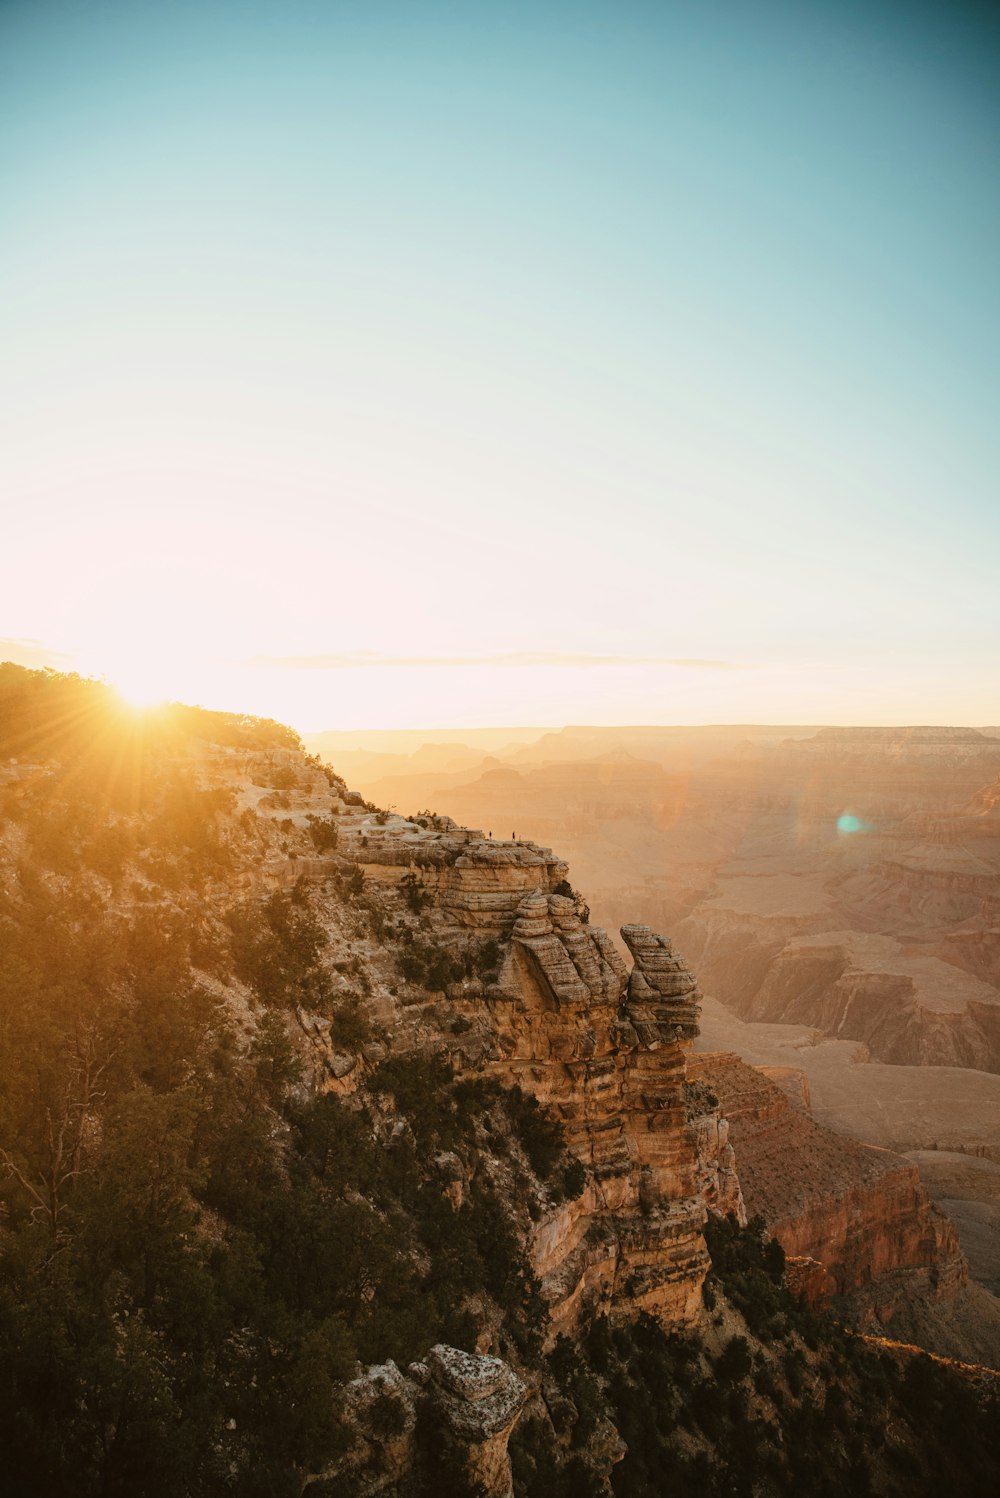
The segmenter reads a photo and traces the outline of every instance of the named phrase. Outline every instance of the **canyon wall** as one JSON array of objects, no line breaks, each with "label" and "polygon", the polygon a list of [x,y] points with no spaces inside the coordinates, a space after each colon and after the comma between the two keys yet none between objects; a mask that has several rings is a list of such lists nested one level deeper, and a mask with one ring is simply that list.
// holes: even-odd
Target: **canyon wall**
[{"label": "canyon wall", "polygon": [[[624,926],[620,936],[633,961],[628,969],[611,937],[589,922],[586,906],[566,882],[567,866],[549,850],[524,841],[494,839],[438,816],[410,820],[374,811],[334,792],[338,849],[325,858],[297,860],[294,867],[321,891],[326,877],[360,869],[366,889],[397,932],[446,954],[491,947],[494,966],[485,976],[472,974],[432,996],[377,969],[386,954],[343,933],[342,913],[329,901],[331,953],[366,969],[372,1011],[391,1035],[393,1049],[448,1053],[456,1071],[484,1071],[531,1094],[562,1121],[569,1147],[587,1170],[581,1195],[541,1210],[528,1248],[549,1309],[552,1336],[572,1329],[583,1312],[633,1315],[643,1309],[674,1325],[690,1324],[699,1316],[702,1283],[709,1266],[702,1230],[708,1207],[742,1212],[737,1173],[724,1119],[703,1092],[686,1085],[686,1063],[699,1015],[697,983],[668,940],[640,924]],[[364,1073],[364,1060],[328,1055],[326,1085],[349,1095]],[[316,814],[312,800],[287,793],[277,811],[295,822]],[[322,1052],[322,1025],[304,1015],[305,1027]]]},{"label": "canyon wall", "polygon": [[515,827],[558,844],[587,890],[596,917],[610,928],[636,918],[673,933],[697,968],[704,988],[749,1020],[801,1022],[866,1044],[873,1058],[898,1065],[950,1065],[1000,1071],[1000,841],[998,827],[1000,739],[969,728],[758,730],[574,729],[495,752],[499,757],[436,778],[418,773],[431,748],[398,763],[381,789],[403,804],[434,802],[474,824]]},{"label": "canyon wall", "polygon": [[759,917],[721,908],[701,911],[680,926],[686,944],[694,952],[709,992],[724,993],[727,1005],[742,1018],[751,1022],[808,1024],[835,1038],[863,1041],[873,1059],[898,1065],[963,1067],[1000,1072],[1000,990],[933,954],[881,934],[848,930],[795,933],[788,919]]},{"label": "canyon wall", "polygon": [[[625,925],[620,932],[632,969],[566,881],[567,867],[551,850],[523,841],[493,839],[442,817],[403,818],[379,812],[339,795],[337,853],[298,866],[321,886],[330,870],[359,870],[385,916],[447,953],[485,942],[494,949],[491,971],[465,977],[434,996],[373,970],[381,954],[354,940],[343,949],[369,966],[373,1007],[392,1034],[392,1048],[448,1052],[457,1071],[492,1073],[506,1084],[515,1082],[561,1119],[570,1148],[587,1170],[577,1199],[540,1203],[528,1248],[549,1309],[552,1338],[594,1312],[630,1316],[645,1309],[673,1326],[696,1321],[708,1262],[702,1231],[707,1211],[762,1216],[793,1258],[820,1262],[828,1289],[856,1314],[887,1322],[900,1298],[948,1299],[963,1287],[967,1272],[949,1222],[930,1204],[912,1164],[824,1129],[776,1083],[732,1057],[691,1053],[700,1008],[696,981],[669,941],[642,924]],[[794,991],[826,1004],[848,965],[843,951],[812,936],[786,934],[785,947],[797,952],[804,972]],[[363,1058],[337,1058],[327,1085],[350,1093],[365,1070]],[[725,946],[737,978],[755,949]],[[279,808],[297,817],[314,815],[313,802]],[[781,1082],[807,1104],[800,1078],[789,1075]],[[854,984],[865,989],[863,1013],[873,1009],[871,977]],[[795,904],[773,918],[796,931]]]},{"label": "canyon wall", "polygon": [[[562,1120],[571,1149],[588,1169],[583,1194],[540,1217],[530,1250],[549,1307],[553,1334],[571,1330],[582,1312],[647,1311],[673,1324],[690,1324],[698,1315],[708,1259],[702,1234],[707,1205],[700,1186],[716,1172],[714,1191],[733,1194],[731,1158],[712,1159],[710,1144],[698,1149],[696,1123],[685,1088],[687,1051],[697,1030],[697,983],[666,940],[640,924],[623,928],[622,937],[634,961],[630,972],[606,932],[587,923],[580,899],[563,892],[566,867],[545,848],[468,836],[441,819],[413,842],[408,834],[343,839],[369,878],[392,890],[409,876],[433,899],[429,914],[436,941],[448,943],[471,931],[497,941],[503,956],[494,982],[470,982],[451,998],[470,1026],[486,1019],[490,1042],[483,1065],[506,1083],[516,1082]],[[385,842],[404,849],[406,863],[386,859]],[[709,1117],[699,1125],[708,1137],[719,1122]],[[725,1137],[715,1148],[725,1156]]]},{"label": "canyon wall", "polygon": [[867,1146],[820,1126],[808,1113],[808,1090],[793,1069],[757,1070],[729,1053],[696,1053],[690,1060],[691,1075],[711,1088],[729,1122],[747,1212],[762,1217],[790,1256],[816,1261],[823,1266],[842,1312],[857,1322],[890,1326],[897,1309],[916,1300],[931,1302],[950,1300],[967,1285],[967,1269],[951,1222],[932,1204],[913,1165],[890,1151]]}]

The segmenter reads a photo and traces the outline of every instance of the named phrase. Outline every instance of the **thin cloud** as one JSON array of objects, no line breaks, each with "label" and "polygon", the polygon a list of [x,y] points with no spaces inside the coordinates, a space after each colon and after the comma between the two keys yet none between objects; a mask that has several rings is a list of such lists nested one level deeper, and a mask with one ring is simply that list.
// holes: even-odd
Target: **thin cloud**
[{"label": "thin cloud", "polygon": [[56,650],[35,639],[27,638],[0,638],[0,660],[28,667],[39,668],[47,666],[62,665],[70,661],[71,657],[64,652]]},{"label": "thin cloud", "polygon": [[354,653],[276,656],[260,655],[251,658],[249,664],[259,667],[300,670],[337,670],[344,669],[400,667],[505,667],[522,668],[545,667],[576,667],[581,668],[639,666],[669,667],[702,670],[736,671],[743,668],[733,663],[719,659],[686,658],[652,655],[622,655],[533,652],[528,651],[466,656],[400,656],[363,652]]}]

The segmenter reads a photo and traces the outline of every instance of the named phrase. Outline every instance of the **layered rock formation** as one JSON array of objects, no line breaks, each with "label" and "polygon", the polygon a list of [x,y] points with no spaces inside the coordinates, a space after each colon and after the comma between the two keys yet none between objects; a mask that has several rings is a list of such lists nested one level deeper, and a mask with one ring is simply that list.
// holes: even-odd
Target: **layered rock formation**
[{"label": "layered rock formation", "polygon": [[799,1286],[821,1301],[836,1293],[844,1310],[858,1320],[890,1324],[897,1307],[917,1299],[930,1302],[950,1299],[967,1284],[967,1269],[951,1222],[932,1204],[913,1165],[890,1151],[866,1146],[822,1127],[808,1113],[805,1095],[788,1073],[774,1079],[727,1053],[696,1053],[691,1060],[691,1074],[712,1088],[729,1120],[747,1212],[762,1217],[790,1256],[820,1264],[828,1280],[815,1269],[796,1268]]},{"label": "layered rock formation", "polygon": [[423,1362],[411,1364],[405,1376],[393,1361],[368,1368],[345,1387],[342,1403],[342,1420],[347,1446],[346,1453],[329,1471],[306,1478],[302,1491],[311,1498],[321,1498],[329,1491],[344,1492],[347,1482],[355,1498],[371,1498],[395,1494],[420,1471],[443,1486],[447,1473],[462,1481],[468,1491],[479,1491],[487,1498],[512,1498],[513,1489],[507,1442],[528,1397],[528,1388],[507,1364],[495,1357],[471,1354],[440,1344],[432,1348]]},{"label": "layered rock formation", "polygon": [[798,935],[777,919],[763,920],[723,911],[707,911],[685,929],[716,986],[724,985],[727,1001],[743,1019],[769,1023],[806,1023],[831,1036],[864,1042],[873,1058],[899,1065],[963,1066],[979,1070],[1000,1071],[1000,990],[930,953],[906,946],[890,936],[847,930]]},{"label": "layered rock formation", "polygon": [[735,1151],[730,1140],[730,1121],[722,1115],[718,1097],[703,1081],[689,1079],[685,1084],[688,1123],[694,1137],[697,1155],[700,1194],[710,1212],[722,1217],[735,1216],[740,1225],[746,1225],[747,1215],[739,1177]]},{"label": "layered rock formation", "polygon": [[538,890],[521,902],[512,930],[510,951],[496,988],[486,996],[497,1025],[497,1066],[562,1118],[571,1148],[589,1168],[584,1195],[541,1220],[534,1238],[533,1257],[550,1307],[554,1331],[570,1329],[583,1307],[598,1311],[645,1310],[681,1325],[695,1319],[708,1262],[701,1231],[706,1209],[699,1187],[698,1155],[685,1110],[685,1041],[697,1023],[696,985],[668,944],[642,926],[622,931],[636,962],[629,975],[612,942],[602,930],[583,924],[571,899]]},{"label": "layered rock formation", "polygon": [[[707,989],[747,1018],[784,1019],[797,999],[793,1018],[866,1043],[876,1058],[897,1064],[1000,1068],[1000,842],[995,833],[1000,740],[965,728],[916,727],[907,729],[747,730],[568,730],[506,753],[507,766],[461,784],[461,774],[438,786],[416,777],[392,781],[392,800],[430,797],[461,818],[521,828],[555,841],[584,882],[597,917],[613,925],[638,918],[675,931]],[[810,975],[789,944],[807,936],[846,949],[841,969],[850,973],[828,1001],[811,1013],[818,986],[796,993],[795,982]],[[910,968],[911,958],[939,963],[923,980]],[[888,939],[882,948],[862,942],[871,933]],[[951,998],[945,1015],[936,997],[947,987]]]},{"label": "layered rock formation", "polygon": [[[468,940],[494,942],[501,959],[493,981],[471,977],[447,991],[463,1037],[453,1041],[415,995],[379,1001],[381,1018],[392,1025],[394,1048],[450,1049],[456,1068],[484,1066],[506,1083],[516,1082],[562,1119],[570,1148],[588,1169],[582,1196],[543,1213],[532,1236],[531,1255],[550,1308],[552,1335],[572,1329],[583,1309],[632,1315],[641,1308],[679,1325],[695,1320],[708,1261],[702,1233],[707,1201],[738,1204],[738,1184],[724,1126],[708,1104],[693,1115],[685,1091],[685,1055],[697,1030],[698,992],[695,980],[666,939],[637,924],[621,931],[635,964],[629,972],[610,936],[588,922],[586,908],[565,883],[566,865],[548,850],[529,843],[492,840],[441,817],[409,820],[359,809],[339,798],[337,854],[299,868],[310,875],[357,866],[388,912],[420,907],[422,925],[443,951],[459,951]],[[356,1078],[335,1055],[327,1061],[337,1090],[352,1091]]]}]

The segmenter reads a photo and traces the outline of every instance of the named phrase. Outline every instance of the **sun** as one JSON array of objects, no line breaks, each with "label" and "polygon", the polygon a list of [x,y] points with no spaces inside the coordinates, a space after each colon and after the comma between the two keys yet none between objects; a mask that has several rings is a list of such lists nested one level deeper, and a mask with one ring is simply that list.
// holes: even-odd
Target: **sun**
[{"label": "sun", "polygon": [[223,600],[191,586],[191,579],[155,562],[129,572],[110,570],[101,587],[91,586],[85,605],[77,610],[73,621],[76,646],[74,657],[81,669],[108,682],[130,708],[146,710],[164,702],[203,702],[218,691],[219,643],[232,623]]},{"label": "sun", "polygon": [[156,652],[143,649],[139,641],[134,652],[117,649],[112,655],[101,662],[100,674],[112,685],[123,702],[136,711],[145,711],[160,705],[176,696],[176,663],[169,662]]},{"label": "sun", "polygon": [[159,690],[154,684],[143,681],[131,682],[114,677],[110,680],[118,695],[126,705],[136,711],[144,712],[164,704],[168,699],[168,694]]}]

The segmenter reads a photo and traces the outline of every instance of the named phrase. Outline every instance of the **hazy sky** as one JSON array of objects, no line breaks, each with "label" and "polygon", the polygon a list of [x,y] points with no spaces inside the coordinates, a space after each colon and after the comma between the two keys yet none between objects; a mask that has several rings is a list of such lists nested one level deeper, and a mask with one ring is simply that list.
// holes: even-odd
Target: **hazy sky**
[{"label": "hazy sky", "polygon": [[1000,720],[1000,33],[995,6],[858,3],[464,3],[212,0],[1,0],[0,18],[0,656],[104,672],[129,689],[275,714],[305,728],[483,723],[770,721],[993,722]]}]

